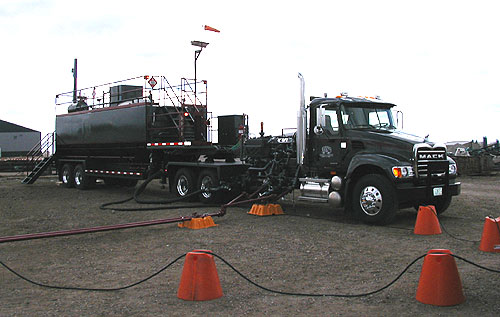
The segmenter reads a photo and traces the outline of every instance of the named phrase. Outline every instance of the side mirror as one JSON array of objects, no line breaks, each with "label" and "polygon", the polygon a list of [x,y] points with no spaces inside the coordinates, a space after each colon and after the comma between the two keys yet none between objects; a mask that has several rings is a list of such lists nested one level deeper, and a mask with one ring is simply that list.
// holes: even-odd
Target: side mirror
[{"label": "side mirror", "polygon": [[316,125],[319,126],[325,126],[326,122],[325,115],[325,109],[322,105],[321,107],[317,108],[316,117]]},{"label": "side mirror", "polygon": [[317,125],[314,128],[314,133],[317,135],[319,135],[323,134],[324,131],[322,127],[323,126]]},{"label": "side mirror", "polygon": [[402,130],[403,128],[403,121],[404,117],[403,112],[398,110],[397,112],[396,110],[396,127]]},{"label": "side mirror", "polygon": [[316,125],[314,128],[314,133],[318,135],[324,134],[323,133],[323,127],[324,127],[326,123],[325,114],[325,108],[322,106],[316,109]]}]

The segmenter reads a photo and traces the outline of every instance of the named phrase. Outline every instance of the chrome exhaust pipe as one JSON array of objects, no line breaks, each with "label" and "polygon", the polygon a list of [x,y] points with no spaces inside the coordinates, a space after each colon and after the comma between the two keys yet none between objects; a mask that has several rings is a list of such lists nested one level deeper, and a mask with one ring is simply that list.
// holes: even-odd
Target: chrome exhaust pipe
[{"label": "chrome exhaust pipe", "polygon": [[297,157],[297,163],[302,166],[303,163],[305,150],[306,136],[307,119],[307,115],[305,107],[305,82],[304,78],[301,73],[298,73],[298,77],[300,81],[300,106],[297,117],[297,130],[296,135]]}]

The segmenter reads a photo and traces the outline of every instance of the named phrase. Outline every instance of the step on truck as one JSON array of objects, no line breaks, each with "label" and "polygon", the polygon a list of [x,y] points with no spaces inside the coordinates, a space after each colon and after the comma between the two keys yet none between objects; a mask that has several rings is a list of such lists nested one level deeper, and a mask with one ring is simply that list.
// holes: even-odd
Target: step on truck
[{"label": "step on truck", "polygon": [[[229,115],[214,117],[207,110],[207,81],[194,82],[183,78],[179,86],[172,86],[164,76],[143,76],[122,82],[97,86],[73,92],[73,100],[62,104],[69,104],[67,113],[57,115],[55,136],[56,148],[54,155],[43,162],[54,162],[63,187],[92,188],[99,178],[110,185],[133,186],[139,181],[158,176],[176,196],[192,198],[190,194],[199,191],[198,199],[207,203],[227,201],[242,191],[278,199],[293,191],[299,191],[299,200],[329,204],[334,208],[342,207],[364,222],[381,224],[391,222],[399,208],[415,207],[428,204],[435,205],[438,214],[444,212],[450,204],[452,197],[460,193],[460,183],[456,181],[457,169],[455,162],[447,156],[446,147],[403,132],[397,128],[392,115],[394,105],[375,98],[350,97],[344,94],[333,98],[310,98],[309,106],[305,104],[304,78],[300,74],[301,96],[296,132],[286,135],[266,136],[261,125],[260,137],[248,138],[248,117],[244,115]],[[217,120],[218,143],[212,142],[214,125]],[[70,93],[57,95],[58,100],[64,100]]]}]

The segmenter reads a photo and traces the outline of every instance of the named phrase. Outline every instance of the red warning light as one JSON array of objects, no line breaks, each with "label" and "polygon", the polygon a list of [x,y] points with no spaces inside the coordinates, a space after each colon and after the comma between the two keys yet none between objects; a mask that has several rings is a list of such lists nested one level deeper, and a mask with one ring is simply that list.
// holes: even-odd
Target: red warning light
[{"label": "red warning light", "polygon": [[145,75],[144,78],[146,80],[150,79],[149,78],[149,75]]},{"label": "red warning light", "polygon": [[188,117],[189,115],[189,113],[188,112],[184,112],[183,116],[184,114],[184,117]]}]

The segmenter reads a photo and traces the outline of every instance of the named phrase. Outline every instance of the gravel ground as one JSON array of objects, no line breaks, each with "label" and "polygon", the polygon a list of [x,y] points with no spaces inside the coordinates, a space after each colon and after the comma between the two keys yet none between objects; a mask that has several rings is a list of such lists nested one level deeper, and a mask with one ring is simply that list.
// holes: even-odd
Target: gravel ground
[{"label": "gravel ground", "polygon": [[[266,217],[247,215],[250,206],[230,208],[226,216],[214,219],[218,226],[200,230],[181,229],[174,224],[169,224],[115,231],[0,244],[0,260],[16,271],[33,280],[53,285],[104,288],[124,286],[148,276],[179,256],[195,249],[208,249],[219,255],[255,282],[272,289],[290,292],[325,294],[357,294],[376,290],[391,281],[414,259],[432,249],[441,248],[490,268],[500,269],[500,253],[489,253],[478,250],[479,243],[457,240],[446,234],[422,236],[412,234],[417,213],[410,209],[400,210],[393,224],[386,226],[371,226],[353,220],[341,210],[331,210],[324,206],[292,202],[288,199],[281,202],[286,215]],[[27,283],[0,266],[0,316],[46,316],[133,315],[140,316],[163,315],[226,315],[325,315],[464,315],[497,316],[500,311],[499,291],[500,275],[482,270],[457,259],[457,264],[466,298],[465,303],[447,308],[419,303],[415,298],[422,264],[420,259],[392,286],[377,294],[356,298],[291,296],[275,294],[262,290],[245,281],[220,260],[215,260],[224,295],[217,300],[195,302],[178,299],[177,295],[183,264],[183,258],[152,279],[130,289],[111,292],[101,292],[47,289]],[[105,211],[98,209],[102,203],[128,198],[134,189],[99,186],[93,190],[83,191],[61,188],[54,176],[44,176],[32,185],[22,185],[19,177],[2,174],[0,178],[0,236],[78,228],[174,217],[193,213],[216,212],[219,208],[213,207],[131,212]],[[461,238],[480,241],[485,215],[499,216],[500,194],[500,175],[476,177],[461,177],[462,193],[439,219],[445,230]],[[170,195],[156,183],[152,183],[144,193],[143,198],[166,198]],[[123,206],[135,207],[136,203],[128,203]]]}]

